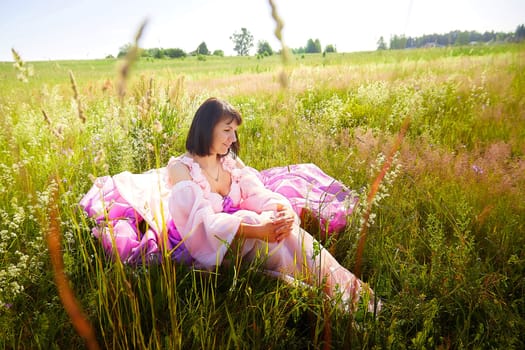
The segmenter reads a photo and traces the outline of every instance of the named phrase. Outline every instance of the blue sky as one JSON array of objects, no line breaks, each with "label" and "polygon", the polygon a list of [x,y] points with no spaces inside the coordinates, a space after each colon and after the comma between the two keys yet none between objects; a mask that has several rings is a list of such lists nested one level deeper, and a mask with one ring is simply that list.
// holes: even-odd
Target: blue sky
[{"label": "blue sky", "polygon": [[[270,7],[267,0],[117,0],[113,1],[91,0],[2,0],[0,4],[0,61],[12,61],[11,47],[16,49],[24,61],[70,59],[94,59],[117,54],[120,47],[132,40],[140,24],[147,18],[147,26],[140,42],[141,47],[180,48],[188,52],[195,50],[203,40],[210,51],[221,48],[227,56],[235,54],[230,36],[245,26],[253,35],[255,43],[261,40],[269,41],[274,50],[280,48],[273,34],[275,24],[270,15]],[[284,41],[290,48],[305,46],[308,38],[319,39],[323,47],[331,43],[340,52],[376,50],[378,37],[383,36],[387,42],[392,35],[418,36],[423,34],[444,33],[454,30],[498,31],[513,32],[519,24],[525,24],[525,0],[283,0],[274,0],[284,23]]]}]

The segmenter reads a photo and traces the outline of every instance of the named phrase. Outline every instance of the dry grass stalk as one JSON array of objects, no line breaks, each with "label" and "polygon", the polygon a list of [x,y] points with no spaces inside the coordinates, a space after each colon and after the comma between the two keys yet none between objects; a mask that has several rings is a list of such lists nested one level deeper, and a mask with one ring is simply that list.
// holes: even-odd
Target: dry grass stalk
[{"label": "dry grass stalk", "polygon": [[74,93],[74,98],[77,104],[78,114],[79,117],[83,124],[86,122],[86,118],[83,110],[78,91],[78,89],[76,81],[72,71],[70,69],[69,73],[72,89]]},{"label": "dry grass stalk", "polygon": [[51,126],[51,122],[45,111],[45,110],[42,109],[42,113],[44,118],[44,122],[45,121],[47,125]]},{"label": "dry grass stalk", "polygon": [[14,61],[15,61],[13,65],[17,72],[18,72],[17,77],[17,79],[25,83],[27,83],[28,82],[28,78],[32,76],[33,74],[33,66],[25,63],[22,59],[20,55],[18,53],[13,47],[11,50]]},{"label": "dry grass stalk", "polygon": [[332,324],[329,310],[330,310],[329,300],[325,300],[325,304],[323,309],[323,313],[325,324],[324,323],[323,334],[323,338],[324,344],[323,349],[327,350],[332,349]]},{"label": "dry grass stalk", "polygon": [[180,75],[177,79],[175,83],[175,84],[170,86],[168,94],[169,102],[175,106],[179,109],[181,108],[183,95],[184,91],[184,83],[185,79],[184,75]]},{"label": "dry grass stalk", "polygon": [[112,89],[113,85],[111,81],[112,80],[106,79],[103,84],[101,89],[102,89],[103,92],[105,92],[111,89]]},{"label": "dry grass stalk", "polygon": [[57,138],[62,139],[63,139],[63,137],[58,130],[54,129],[52,126],[51,120],[50,119],[44,109],[41,110],[44,118],[44,120],[49,127],[51,131]]},{"label": "dry grass stalk", "polygon": [[150,77],[148,83],[147,87],[146,87],[139,105],[138,106],[138,110],[139,114],[143,120],[150,116],[151,108],[153,103],[154,83],[153,77]]},{"label": "dry grass stalk", "polygon": [[58,196],[57,190],[54,190],[49,215],[50,219],[47,237],[47,242],[54,272],[55,281],[61,301],[77,333],[86,341],[86,345],[88,349],[100,349],[95,334],[91,325],[85,316],[81,308],[74,295],[64,270],[64,264],[61,253],[61,236],[59,219]]},{"label": "dry grass stalk", "polygon": [[[284,26],[284,23],[278,14],[276,6],[273,0],[268,0],[271,7],[271,13],[272,17],[276,23],[276,28],[274,32],[276,38],[280,41],[282,49],[281,51],[281,55],[283,62],[284,67],[288,65],[290,55],[287,47],[284,42],[282,34],[282,30]],[[287,88],[289,84],[288,83],[288,76],[284,68],[279,75],[280,83],[282,88]]]},{"label": "dry grass stalk", "polygon": [[135,40],[133,45],[131,46],[124,59],[124,61],[120,68],[119,73],[119,81],[117,85],[119,98],[122,104],[126,91],[126,85],[130,70],[135,61],[138,59],[139,53],[139,47],[138,43],[142,35],[148,20],[144,20],[138,30],[135,36]]},{"label": "dry grass stalk", "polygon": [[393,159],[401,144],[407,131],[410,122],[409,118],[406,118],[402,126],[397,138],[392,147],[385,162],[384,163],[379,173],[372,184],[370,191],[367,198],[367,207],[363,217],[364,221],[361,230],[358,244],[356,260],[356,265],[353,271],[358,278],[361,274],[361,266],[362,256],[366,240],[368,225],[372,208],[373,200],[379,189],[380,184],[392,165]]}]

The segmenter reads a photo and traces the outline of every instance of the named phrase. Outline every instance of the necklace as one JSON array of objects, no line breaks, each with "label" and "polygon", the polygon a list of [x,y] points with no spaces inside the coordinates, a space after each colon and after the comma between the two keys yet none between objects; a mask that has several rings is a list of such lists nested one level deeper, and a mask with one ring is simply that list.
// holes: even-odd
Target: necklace
[{"label": "necklace", "polygon": [[206,169],[201,167],[206,173],[206,174],[216,182],[218,182],[220,174],[220,165],[218,165],[217,168],[217,173],[216,177],[213,177]]}]

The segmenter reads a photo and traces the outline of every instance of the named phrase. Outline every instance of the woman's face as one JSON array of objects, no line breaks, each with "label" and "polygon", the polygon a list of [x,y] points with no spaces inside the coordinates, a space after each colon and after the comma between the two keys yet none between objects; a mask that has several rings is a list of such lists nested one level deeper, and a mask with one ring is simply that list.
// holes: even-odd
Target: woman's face
[{"label": "woman's face", "polygon": [[215,126],[213,131],[212,142],[211,146],[210,153],[213,154],[223,155],[228,153],[230,148],[231,144],[237,141],[235,134],[238,127],[238,125],[234,118],[226,117],[220,120]]}]

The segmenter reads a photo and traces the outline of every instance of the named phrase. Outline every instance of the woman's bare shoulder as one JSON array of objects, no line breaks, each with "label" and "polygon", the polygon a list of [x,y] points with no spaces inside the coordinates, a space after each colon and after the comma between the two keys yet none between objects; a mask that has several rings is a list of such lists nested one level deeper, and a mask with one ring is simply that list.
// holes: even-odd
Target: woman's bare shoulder
[{"label": "woman's bare shoulder", "polygon": [[189,169],[186,165],[179,161],[174,161],[169,164],[167,168],[168,172],[169,182],[173,185],[181,181],[187,180],[191,180],[190,170]]}]

